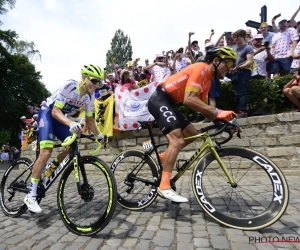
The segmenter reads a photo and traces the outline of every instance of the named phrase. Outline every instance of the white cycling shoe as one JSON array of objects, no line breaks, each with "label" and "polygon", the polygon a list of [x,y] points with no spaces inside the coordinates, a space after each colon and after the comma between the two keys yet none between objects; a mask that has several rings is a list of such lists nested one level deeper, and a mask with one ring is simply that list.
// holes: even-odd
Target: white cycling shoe
[{"label": "white cycling shoe", "polygon": [[159,195],[163,198],[165,198],[171,200],[171,201],[179,203],[188,202],[188,199],[179,195],[172,189],[171,188],[169,189],[162,190],[158,188],[157,190]]},{"label": "white cycling shoe", "polygon": [[41,213],[42,211],[42,210],[39,205],[35,197],[28,197],[28,195],[26,195],[24,199],[24,202],[27,206],[29,211],[30,210],[32,212],[37,213]]}]

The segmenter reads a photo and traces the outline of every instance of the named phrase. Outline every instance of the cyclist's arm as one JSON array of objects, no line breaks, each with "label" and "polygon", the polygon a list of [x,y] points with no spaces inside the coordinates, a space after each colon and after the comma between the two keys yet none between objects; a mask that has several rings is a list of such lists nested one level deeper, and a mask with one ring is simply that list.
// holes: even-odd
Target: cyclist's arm
[{"label": "cyclist's arm", "polygon": [[51,113],[54,119],[55,119],[61,123],[67,126],[70,126],[73,121],[72,121],[65,116],[62,112],[60,107],[54,105],[52,110]]},{"label": "cyclist's arm", "polygon": [[197,112],[199,112],[207,118],[211,120],[215,120],[217,118],[214,116],[214,112],[216,111],[216,108],[208,105],[198,98],[198,93],[191,91],[186,91],[184,97],[184,99],[183,104],[188,107]]},{"label": "cyclist's arm", "polygon": [[85,120],[86,124],[91,131],[92,131],[95,136],[96,134],[96,136],[100,134],[100,132],[97,126],[94,118],[92,117],[94,116],[87,116]]}]

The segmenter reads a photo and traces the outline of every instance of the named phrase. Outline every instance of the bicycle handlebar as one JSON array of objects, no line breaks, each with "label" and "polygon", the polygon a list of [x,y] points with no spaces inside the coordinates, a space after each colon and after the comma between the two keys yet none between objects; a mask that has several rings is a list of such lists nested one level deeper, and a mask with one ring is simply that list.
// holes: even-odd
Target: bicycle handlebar
[{"label": "bicycle handlebar", "polygon": [[[80,138],[86,138],[90,140],[94,141],[98,143],[98,145],[96,149],[89,152],[90,155],[94,155],[98,153],[102,147],[102,143],[98,141],[99,140],[92,135],[80,134],[82,133],[80,133],[79,139]],[[66,138],[61,144],[64,147],[70,146],[73,142],[77,139],[78,135],[77,133],[73,133],[73,135]],[[104,136],[104,148],[106,148],[106,146],[107,136]]]},{"label": "bicycle handlebar", "polygon": [[[223,144],[227,142],[232,139],[233,135],[234,134],[232,130],[237,130],[237,135],[240,139],[241,138],[240,134],[241,130],[238,123],[236,118],[234,118],[234,119],[228,122],[225,122],[221,120],[215,120],[213,125],[210,125],[201,129],[200,130],[201,133],[206,132],[213,129],[219,129],[214,133],[208,135],[211,137],[221,134],[223,132],[229,133],[228,134],[229,136],[224,140],[220,142],[216,142],[218,145]],[[136,130],[136,132],[138,132],[142,129],[145,128],[149,129],[151,128],[152,120],[151,122],[147,121],[145,122],[137,121],[141,124],[140,125]]]},{"label": "bicycle handlebar", "polygon": [[73,133],[73,134],[72,136],[68,136],[61,144],[64,148],[65,147],[69,146],[75,141],[77,137],[77,133]]},{"label": "bicycle handlebar", "polygon": [[237,135],[240,139],[241,138],[240,134],[241,130],[236,118],[234,118],[234,119],[228,122],[225,122],[221,120],[215,120],[213,125],[208,126],[199,130],[202,132],[207,132],[212,129],[219,129],[214,133],[208,135],[211,137],[212,137],[220,134],[224,132],[226,132],[229,136],[224,140],[220,142],[215,142],[220,145],[225,143],[231,140],[234,134],[232,130],[237,130]]}]

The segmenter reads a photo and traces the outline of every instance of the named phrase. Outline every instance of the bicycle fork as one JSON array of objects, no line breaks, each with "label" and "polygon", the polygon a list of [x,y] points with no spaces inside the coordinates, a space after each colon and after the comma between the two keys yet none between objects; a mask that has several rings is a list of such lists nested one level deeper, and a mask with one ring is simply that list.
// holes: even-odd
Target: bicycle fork
[{"label": "bicycle fork", "polygon": [[80,179],[78,169],[78,157],[76,154],[73,159],[74,172],[75,178],[76,183],[78,192],[80,196],[82,194],[81,190]]},{"label": "bicycle fork", "polygon": [[214,157],[217,161],[222,169],[228,180],[228,181],[232,187],[236,187],[237,185],[234,180],[232,176],[224,163],[220,157],[215,147],[211,147],[210,149],[212,154],[213,154]]}]

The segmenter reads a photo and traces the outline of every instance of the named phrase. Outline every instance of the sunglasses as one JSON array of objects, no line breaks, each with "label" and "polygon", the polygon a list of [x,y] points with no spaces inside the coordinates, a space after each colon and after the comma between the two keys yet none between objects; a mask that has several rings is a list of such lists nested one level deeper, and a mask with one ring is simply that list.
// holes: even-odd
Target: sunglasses
[{"label": "sunglasses", "polygon": [[227,59],[223,60],[225,63],[228,69],[235,67],[234,66],[234,61],[232,60],[225,60]]},{"label": "sunglasses", "polygon": [[165,58],[162,57],[158,57],[157,59],[161,60]]},{"label": "sunglasses", "polygon": [[98,84],[99,86],[101,82],[102,81],[94,77],[88,77],[88,79],[94,84]]}]

